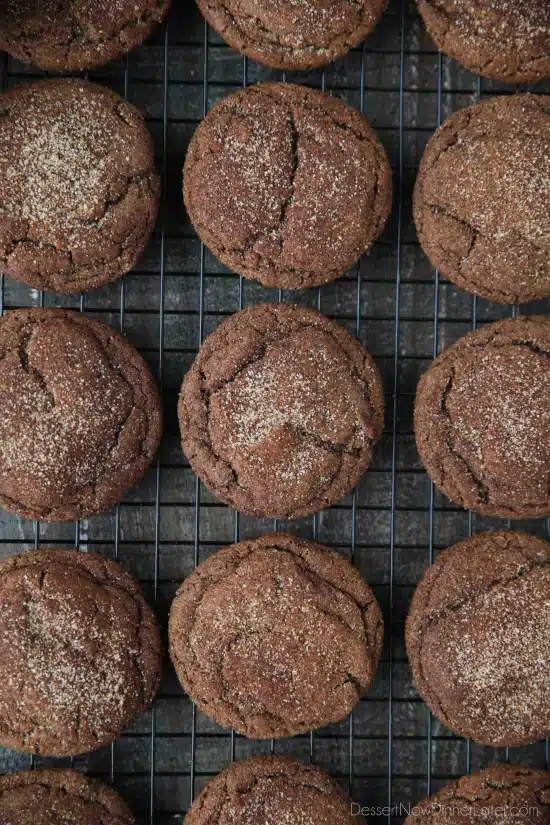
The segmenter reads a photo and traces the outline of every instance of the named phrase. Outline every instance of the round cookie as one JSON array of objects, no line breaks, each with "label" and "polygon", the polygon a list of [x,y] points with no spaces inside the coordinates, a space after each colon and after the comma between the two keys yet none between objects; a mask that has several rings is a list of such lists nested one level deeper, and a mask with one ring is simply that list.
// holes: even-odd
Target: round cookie
[{"label": "round cookie", "polygon": [[284,757],[255,757],[243,762],[235,762],[209,782],[195,801],[185,820],[185,825],[216,825],[221,822],[229,822],[233,825],[278,825],[282,823],[299,823],[303,825],[363,825],[363,819],[353,813],[354,806],[349,798],[329,775],[315,766]]},{"label": "round cookie", "polygon": [[550,176],[548,172],[548,158],[550,154],[550,97],[525,94],[495,98],[460,111],[451,116],[430,140],[422,160],[414,192],[414,215],[420,243],[433,265],[455,284],[473,293],[497,302],[523,303],[550,295]]},{"label": "round cookie", "polygon": [[407,817],[404,825],[449,825],[450,818],[459,825],[464,825],[480,820],[490,825],[546,825],[550,820],[550,774],[545,771],[518,765],[496,764],[476,773],[459,778],[444,786],[439,792],[415,805],[414,812]]},{"label": "round cookie", "polygon": [[350,491],[370,464],[373,446],[383,428],[384,397],[379,373],[370,356],[343,328],[314,310],[281,304],[261,304],[232,315],[206,339],[183,382],[178,409],[184,451],[195,473],[220,500],[249,515],[294,519],[304,517],[338,502]]},{"label": "round cookie", "polygon": [[31,551],[0,562],[0,638],[4,653],[0,660],[0,742],[3,746],[30,753],[57,757],[75,755],[98,748],[114,740],[153,700],[160,680],[161,654],[160,637],[155,615],[143,597],[137,581],[118,565],[95,554],[63,549]]},{"label": "round cookie", "polygon": [[208,22],[227,43],[241,53],[270,67],[291,70],[309,69],[325,65],[344,55],[368,35],[377,24],[387,4],[387,0],[309,0],[212,0],[196,0],[200,10]]},{"label": "round cookie", "polygon": [[494,532],[481,534],[458,544],[439,555],[434,565],[426,571],[414,594],[406,626],[406,644],[415,685],[422,698],[442,723],[456,733],[492,747],[519,746],[550,736],[550,700],[547,689],[550,660],[550,544],[519,532]]},{"label": "round cookie", "polygon": [[112,789],[98,780],[81,774],[73,770],[33,770],[0,776],[0,821],[9,825],[72,825],[77,822],[81,825],[135,825],[135,820],[122,798]]},{"label": "round cookie", "polygon": [[427,471],[436,485],[451,499],[463,507],[484,515],[517,519],[550,516],[550,495],[548,485],[550,460],[550,319],[543,317],[521,317],[497,322],[466,335],[440,355],[420,380],[416,397],[414,420],[417,447]]},{"label": "round cookie", "polygon": [[149,369],[135,348],[111,327],[72,311],[34,308],[11,311],[0,320],[0,506],[23,517],[52,521],[71,521],[101,512],[121,500],[125,492],[141,478],[155,456],[162,430],[162,410],[159,396]]},{"label": "round cookie", "polygon": [[171,608],[169,630],[171,657],[182,685],[200,709],[214,718],[219,724],[255,739],[289,737],[342,720],[349,714],[373,681],[382,646],[383,626],[380,608],[369,586],[347,560],[324,546],[283,534],[274,534],[226,547],[202,563],[180,587]]},{"label": "round cookie", "polygon": [[231,270],[270,286],[292,289],[319,285],[340,277],[372,244],[384,229],[391,207],[391,172],[384,148],[364,117],[338,99],[311,88],[278,83],[257,85],[222,99],[200,124],[191,141],[184,166],[184,200],[190,218],[202,241]]},{"label": "round cookie", "polygon": [[417,0],[418,8],[428,31],[437,47],[473,72],[494,79],[512,83],[531,83],[550,76],[550,6],[546,0],[448,0]]},{"label": "round cookie", "polygon": [[34,64],[45,70],[65,71],[88,70],[102,65],[132,50],[142,43],[163,18],[169,6],[169,0],[82,0],[3,0],[0,4],[0,48],[21,61]]},{"label": "round cookie", "polygon": [[0,270],[31,287],[71,292],[95,288],[120,277],[132,269],[145,247],[153,230],[158,208],[160,185],[155,169],[152,141],[142,117],[135,107],[107,88],[78,79],[57,78],[19,86],[0,94],[0,237]]}]

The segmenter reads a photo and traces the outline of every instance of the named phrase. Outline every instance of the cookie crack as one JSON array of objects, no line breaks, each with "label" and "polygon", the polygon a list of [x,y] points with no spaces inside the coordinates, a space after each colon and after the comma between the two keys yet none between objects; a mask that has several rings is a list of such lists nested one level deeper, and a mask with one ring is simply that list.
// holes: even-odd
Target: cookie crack
[{"label": "cookie crack", "polygon": [[[429,682],[424,675],[422,660],[422,654],[426,632],[448,616],[464,607],[473,605],[480,599],[500,587],[504,588],[535,570],[550,568],[550,560],[544,561],[530,561],[526,560],[525,565],[522,566],[519,572],[511,576],[495,578],[487,585],[468,597],[450,603],[432,615],[424,616],[420,627],[416,632],[415,648],[417,652],[416,665],[426,693],[442,718],[447,727],[457,730],[456,721],[452,722],[446,712],[440,699],[432,689]],[[425,597],[425,603],[429,602],[430,596],[437,584],[444,568],[442,564],[438,571],[438,575],[433,579]]]},{"label": "cookie crack", "polygon": [[[471,253],[472,249],[480,236],[488,240],[492,240],[492,236],[474,226],[465,218],[453,213],[451,209],[442,204],[435,204],[427,202],[423,205],[431,210],[433,215],[441,214],[459,223],[469,230],[474,236],[471,246],[467,253],[460,258],[460,266]],[[506,232],[517,237],[525,243],[534,248],[537,252],[541,252],[548,256],[549,252],[547,247],[536,244],[532,239],[515,229],[504,228]]]},{"label": "cookie crack", "polygon": [[[290,183],[291,192],[288,198],[282,203],[278,223],[274,230],[276,232],[282,233],[286,220],[287,212],[293,202],[295,191],[295,183],[298,172],[299,164],[299,133],[295,122],[294,109],[289,106],[288,114],[291,133],[291,141],[292,163]],[[282,252],[284,248],[284,239],[280,238],[281,248]]]},{"label": "cookie crack", "polygon": [[[447,423],[445,434],[445,439],[447,448],[450,454],[463,464],[478,490],[478,504],[486,505],[490,503],[490,492],[483,479],[477,475],[476,471],[470,462],[457,449],[452,436],[453,423],[451,415],[447,405],[449,396],[452,390],[455,376],[455,368],[453,367],[450,372],[447,382],[441,396],[440,408],[443,416]],[[442,473],[444,473],[443,465],[442,463],[441,468]]]},{"label": "cookie crack", "polygon": [[[489,594],[500,586],[505,586],[521,579],[534,570],[546,569],[550,568],[550,561],[530,561],[526,560],[517,573],[513,575],[502,577],[496,577],[486,586],[470,596],[450,602],[442,608],[425,619],[423,623],[423,627],[430,628],[435,625],[450,614],[457,611],[466,606],[472,605],[481,598]],[[429,592],[433,592],[433,585]]]}]

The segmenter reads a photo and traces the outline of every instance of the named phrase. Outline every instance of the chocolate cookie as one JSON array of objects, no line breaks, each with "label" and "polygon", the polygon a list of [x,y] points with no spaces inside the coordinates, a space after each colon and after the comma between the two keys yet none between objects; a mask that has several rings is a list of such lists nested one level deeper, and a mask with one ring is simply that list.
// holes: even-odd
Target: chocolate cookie
[{"label": "chocolate cookie", "polygon": [[111,90],[82,80],[58,78],[15,87],[0,95],[0,270],[31,287],[71,292],[94,288],[121,277],[133,267],[147,244],[156,221],[160,184],[155,170],[152,141],[141,116],[136,109]]},{"label": "chocolate cookie", "polygon": [[197,475],[219,499],[250,515],[292,519],[307,516],[340,500],[350,491],[370,464],[373,446],[382,430],[384,403],[380,375],[370,356],[343,328],[314,310],[281,304],[263,304],[241,311],[223,322],[205,341],[184,380],[178,405],[183,449]]},{"label": "chocolate cookie", "polygon": [[284,757],[253,757],[247,761],[234,763],[209,782],[195,801],[185,820],[185,825],[217,825],[223,821],[235,825],[277,825],[284,823],[306,825],[363,825],[363,820],[353,814],[352,802],[330,776],[315,766]]},{"label": "chocolate cookie", "polygon": [[419,382],[414,414],[417,448],[428,472],[436,485],[451,499],[464,507],[484,515],[514,518],[550,516],[550,496],[548,484],[550,463],[550,319],[543,317],[523,317],[500,321],[466,335],[439,356]]},{"label": "chocolate cookie", "polygon": [[498,302],[522,303],[550,295],[550,178],[547,169],[550,152],[550,97],[525,94],[493,99],[462,110],[451,116],[430,140],[422,161],[414,192],[414,216],[421,245],[433,264],[452,282],[473,293]]},{"label": "chocolate cookie", "polygon": [[440,721],[456,733],[493,747],[522,745],[547,737],[550,733],[550,699],[547,688],[550,663],[550,544],[525,534],[514,532],[495,532],[482,534],[458,544],[439,555],[434,565],[427,570],[414,595],[406,627],[407,650],[417,691]]},{"label": "chocolate cookie", "polygon": [[200,708],[221,724],[249,737],[259,739],[292,736],[334,723],[346,717],[372,684],[381,651],[383,632],[382,614],[373,593],[357,571],[345,558],[321,545],[283,534],[275,534],[226,547],[203,563],[180,587],[171,608],[169,629],[171,657],[182,685]]},{"label": "chocolate cookie", "polygon": [[83,0],[0,0],[0,48],[23,62],[33,63],[45,70],[70,71],[91,69],[102,65],[132,50],[144,41],[163,18],[169,6],[168,0]]},{"label": "chocolate cookie", "polygon": [[417,0],[418,8],[426,26],[437,47],[472,71],[487,77],[512,83],[530,83],[550,76],[550,6],[546,0],[447,0]]},{"label": "chocolate cookie", "polygon": [[130,811],[118,793],[98,780],[80,774],[73,770],[33,770],[0,777],[0,821],[7,825],[76,825],[134,825],[135,821]]},{"label": "chocolate cookie", "polygon": [[547,825],[550,820],[550,773],[518,765],[498,764],[476,773],[452,781],[436,794],[416,804],[414,810],[405,821],[405,825],[449,825],[454,822],[458,825],[469,825],[477,820],[492,825]]},{"label": "chocolate cookie", "polygon": [[29,551],[0,562],[0,637],[3,653],[0,659],[0,743],[4,746],[31,753],[54,756],[74,755],[98,748],[115,739],[153,701],[160,679],[161,654],[159,631],[154,614],[143,597],[137,581],[118,565],[94,554],[64,549]]},{"label": "chocolate cookie", "polygon": [[69,521],[99,513],[121,500],[125,492],[141,478],[155,456],[162,430],[162,412],[160,399],[149,369],[134,347],[109,326],[71,311],[35,308],[11,311],[0,320],[0,506],[23,517],[52,521]]},{"label": "chocolate cookie", "polygon": [[387,4],[387,0],[302,0],[206,0],[197,0],[198,7],[210,25],[235,49],[251,58],[271,67],[292,70],[309,69],[325,65],[344,55],[368,35],[375,27]]},{"label": "chocolate cookie", "polygon": [[204,244],[230,269],[265,285],[292,289],[315,286],[338,278],[371,246],[385,226],[391,206],[391,172],[385,151],[365,118],[338,99],[317,90],[289,84],[257,85],[222,99],[200,124],[190,143],[184,167],[184,196],[188,214]]}]

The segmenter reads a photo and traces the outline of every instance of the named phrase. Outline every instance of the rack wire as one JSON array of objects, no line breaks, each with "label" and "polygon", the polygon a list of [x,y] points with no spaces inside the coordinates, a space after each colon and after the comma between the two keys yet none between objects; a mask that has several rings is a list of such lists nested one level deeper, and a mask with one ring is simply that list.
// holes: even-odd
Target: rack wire
[{"label": "rack wire", "polygon": [[[141,351],[161,383],[166,409],[166,433],[158,459],[140,485],[109,513],[71,525],[34,524],[0,512],[0,553],[2,557],[41,546],[72,546],[103,553],[129,567],[140,579],[164,624],[176,586],[192,569],[219,546],[276,528],[320,540],[349,556],[373,586],[385,612],[386,644],[375,685],[348,720],[313,734],[275,742],[252,742],[221,729],[196,709],[182,691],[168,662],[156,704],[110,747],[74,760],[48,760],[0,750],[0,771],[12,771],[33,766],[74,764],[111,782],[123,793],[143,824],[162,825],[181,819],[206,781],[232,761],[258,753],[280,752],[316,762],[347,784],[358,803],[380,808],[375,821],[401,822],[408,807],[452,778],[503,759],[549,767],[549,743],[499,752],[458,739],[431,717],[413,689],[403,643],[403,623],[414,586],[439,549],[502,522],[458,510],[433,488],[419,461],[412,432],[412,406],[417,379],[436,354],[472,328],[518,311],[469,296],[434,273],[418,246],[411,217],[412,186],[423,148],[435,128],[452,112],[487,95],[514,92],[510,87],[478,79],[435,50],[410,0],[394,0],[374,33],[357,49],[324,70],[297,74],[274,72],[237,55],[204,24],[191,0],[176,0],[166,23],[146,45],[91,76],[120,92],[144,111],[154,139],[164,191],[156,234],[135,271],[119,282],[76,297],[34,291],[0,276],[0,311],[32,305],[72,307],[120,328]],[[369,471],[346,501],[312,518],[287,524],[245,517],[218,503],[193,475],[179,447],[175,402],[182,377],[205,336],[233,311],[264,300],[293,302],[316,307],[345,326],[372,352],[383,374],[387,400],[386,428]],[[283,79],[312,85],[340,96],[368,116],[388,150],[394,173],[394,210],[387,232],[356,268],[334,284],[297,293],[265,289],[228,272],[198,241],[186,219],[181,198],[181,169],[187,144],[200,119],[220,97],[252,82]],[[0,53],[0,85],[3,89],[40,74]],[[540,536],[549,535],[548,523],[538,519],[520,526]],[[549,302],[521,307],[521,312],[549,312]],[[535,91],[550,91],[539,83]]]}]

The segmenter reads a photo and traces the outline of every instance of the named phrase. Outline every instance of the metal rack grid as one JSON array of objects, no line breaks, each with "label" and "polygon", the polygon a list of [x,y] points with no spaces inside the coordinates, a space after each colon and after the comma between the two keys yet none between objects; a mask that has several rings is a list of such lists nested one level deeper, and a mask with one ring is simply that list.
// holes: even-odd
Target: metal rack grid
[{"label": "metal rack grid", "polygon": [[[121,328],[138,347],[161,382],[166,408],[166,433],[158,460],[138,487],[120,505],[102,516],[70,525],[34,524],[0,512],[1,557],[39,546],[73,545],[118,559],[138,576],[165,623],[170,601],[180,581],[217,546],[273,529],[273,522],[242,516],[215,501],[191,472],[179,446],[175,404],[182,377],[203,338],[226,316],[245,306],[267,300],[291,301],[316,307],[349,328],[375,357],[384,378],[387,404],[386,427],[371,468],[351,495],[340,505],[309,519],[274,526],[334,546],[351,558],[374,587],[385,613],[386,641],[376,683],[349,720],[313,734],[275,743],[252,742],[222,730],[192,706],[167,663],[156,705],[109,748],[72,760],[44,760],[0,749],[1,772],[36,766],[73,764],[111,781],[125,796],[142,822],[160,825],[183,819],[192,799],[208,779],[236,758],[273,751],[315,761],[348,784],[358,803],[385,808],[376,819],[400,822],[407,808],[452,777],[507,758],[527,764],[549,766],[548,742],[509,751],[494,751],[454,737],[431,717],[413,689],[403,643],[403,623],[414,586],[438,549],[502,522],[462,512],[436,492],[421,467],[412,436],[412,406],[417,379],[437,353],[478,324],[514,313],[516,309],[473,298],[437,276],[418,247],[411,218],[412,185],[423,149],[434,128],[453,111],[486,96],[515,90],[477,78],[434,50],[410,0],[394,0],[374,33],[361,46],[325,70],[298,74],[274,72],[245,59],[227,47],[202,21],[191,0],[175,0],[166,25],[128,57],[91,76],[119,91],[144,111],[154,137],[163,190],[161,213],[154,239],[134,272],[118,282],[80,296],[62,296],[29,289],[1,276],[0,310],[32,305],[73,307]],[[394,172],[394,210],[387,232],[356,268],[334,284],[298,293],[267,290],[226,271],[198,241],[186,218],[181,201],[181,169],[187,143],[199,120],[221,96],[248,84],[270,79],[284,79],[314,85],[338,95],[367,115],[388,150]],[[38,74],[0,53],[0,87],[12,86]],[[541,536],[549,534],[545,521],[521,522],[521,527]],[[548,312],[550,303],[539,302],[520,310]]]}]

